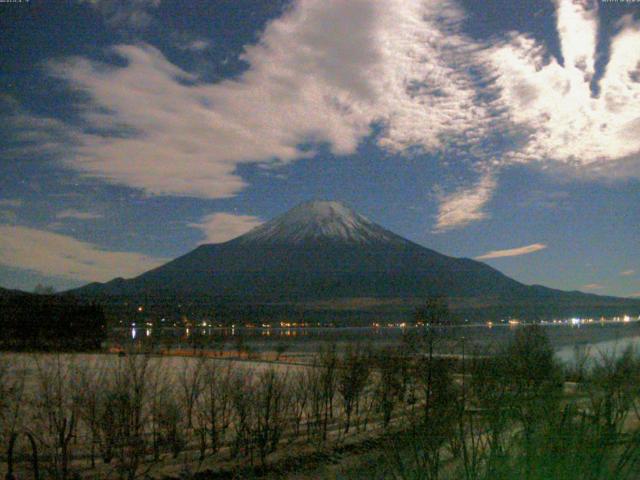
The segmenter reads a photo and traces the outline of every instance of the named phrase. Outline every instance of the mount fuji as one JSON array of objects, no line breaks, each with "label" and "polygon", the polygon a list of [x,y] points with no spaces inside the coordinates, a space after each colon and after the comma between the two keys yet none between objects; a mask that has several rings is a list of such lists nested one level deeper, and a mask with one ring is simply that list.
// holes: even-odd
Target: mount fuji
[{"label": "mount fuji", "polygon": [[525,285],[506,276],[488,265],[471,259],[450,257],[412,242],[376,224],[339,202],[315,201],[302,204],[245,234],[224,243],[202,245],[187,254],[132,279],[119,278],[103,284],[93,283],[67,293],[95,300],[116,301],[129,298],[144,299],[148,303],[167,303],[170,299],[210,305],[222,302],[247,305],[295,305],[303,309],[348,310],[406,310],[435,295],[447,297],[453,310],[467,316],[513,315],[543,317],[558,315],[629,313],[640,311],[640,301],[556,290],[537,285]]}]

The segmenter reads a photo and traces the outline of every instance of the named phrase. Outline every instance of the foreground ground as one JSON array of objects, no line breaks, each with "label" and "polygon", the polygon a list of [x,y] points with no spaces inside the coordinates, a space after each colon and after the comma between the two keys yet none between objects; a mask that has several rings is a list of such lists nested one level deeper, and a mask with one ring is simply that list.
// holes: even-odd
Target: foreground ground
[{"label": "foreground ground", "polygon": [[[253,356],[241,351],[191,356],[192,350],[170,350],[164,356],[137,351],[125,354],[81,355],[7,354],[0,356],[0,431],[5,450],[15,437],[12,469],[23,478],[33,478],[30,438],[37,447],[40,478],[310,478],[423,478],[427,479],[582,478],[588,466],[591,479],[633,478],[640,465],[640,361],[631,349],[622,355],[603,355],[595,362],[579,349],[571,366],[559,365],[543,329],[525,328],[490,355],[478,355],[470,341],[455,346],[462,353],[442,356],[439,352],[452,346],[453,340],[431,330],[396,347],[344,342],[339,350],[328,343],[315,352],[263,352]],[[0,471],[9,469],[9,456],[4,454]]]}]

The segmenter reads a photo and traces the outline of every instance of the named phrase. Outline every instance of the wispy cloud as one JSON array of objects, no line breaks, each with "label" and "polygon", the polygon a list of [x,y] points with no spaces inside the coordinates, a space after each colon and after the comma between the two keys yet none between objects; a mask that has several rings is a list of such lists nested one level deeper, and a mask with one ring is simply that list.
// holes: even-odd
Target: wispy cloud
[{"label": "wispy cloud", "polygon": [[444,232],[452,229],[464,227],[470,223],[484,219],[489,216],[485,209],[486,205],[490,200],[497,185],[495,177],[490,174],[485,174],[481,179],[479,183],[472,187],[468,188],[463,188],[449,194],[442,194],[438,196],[440,203],[436,221],[435,232]]},{"label": "wispy cloud", "polygon": [[211,42],[203,39],[197,39],[189,42],[180,46],[180,48],[186,50],[194,52],[200,52],[208,49],[212,46]]},{"label": "wispy cloud", "polygon": [[241,235],[262,224],[264,222],[255,216],[244,215],[240,215],[222,212],[218,212],[204,217],[201,222],[188,224],[189,227],[196,228],[202,231],[206,238],[204,243],[219,243],[227,241]]},{"label": "wispy cloud", "polygon": [[599,290],[604,288],[604,285],[602,285],[598,283],[592,283],[584,285],[583,286],[582,288],[588,290]]},{"label": "wispy cloud", "polygon": [[546,244],[537,243],[529,245],[510,249],[498,250],[491,251],[480,256],[476,257],[475,256],[476,260],[483,260],[506,257],[510,257],[524,255],[533,253],[547,248]]},{"label": "wispy cloud", "polygon": [[67,209],[56,214],[56,218],[61,219],[91,220],[96,219],[102,218],[104,216],[98,213],[85,211],[81,211],[73,209]]},{"label": "wispy cloud", "polygon": [[377,139],[381,147],[396,153],[417,147],[432,152],[474,142],[484,134],[487,114],[477,97],[473,79],[467,69],[473,43],[459,32],[465,14],[452,1],[424,2],[352,0],[311,0],[295,2],[285,14],[267,25],[258,43],[246,47],[242,58],[250,68],[238,78],[208,85],[170,62],[157,48],[143,44],[117,46],[111,50],[125,61],[125,66],[106,65],[81,58],[69,58],[52,66],[51,73],[87,95],[90,101],[83,106],[84,126],[62,125],[66,140],[59,142],[59,125],[46,124],[38,132],[49,135],[48,150],[53,147],[71,167],[107,181],[143,189],[152,194],[172,194],[214,198],[234,196],[247,185],[235,171],[241,163],[283,163],[314,155],[313,146],[327,144],[336,155],[353,153],[361,140],[371,134],[374,122],[382,127]]},{"label": "wispy cloud", "polygon": [[555,191],[533,190],[526,193],[523,199],[518,204],[518,206],[525,208],[547,209],[566,208],[569,197],[569,193],[564,191]]},{"label": "wispy cloud", "polygon": [[175,31],[169,35],[173,44],[177,49],[184,51],[196,52],[202,52],[211,48],[213,44],[211,40],[198,36],[194,36],[190,31]]},{"label": "wispy cloud", "polygon": [[95,9],[104,17],[107,24],[113,28],[124,28],[138,30],[144,29],[154,22],[153,12],[160,4],[162,0],[78,0],[79,3],[89,4]]},{"label": "wispy cloud", "polygon": [[636,273],[635,270],[631,269],[630,269],[620,272],[621,277],[622,276],[632,276]]},{"label": "wispy cloud", "polygon": [[64,278],[82,281],[106,281],[118,276],[131,277],[164,263],[168,260],[133,252],[117,252],[105,250],[94,244],[80,241],[68,236],[21,226],[7,225],[0,225],[0,264],[11,267],[29,270],[47,276]]}]

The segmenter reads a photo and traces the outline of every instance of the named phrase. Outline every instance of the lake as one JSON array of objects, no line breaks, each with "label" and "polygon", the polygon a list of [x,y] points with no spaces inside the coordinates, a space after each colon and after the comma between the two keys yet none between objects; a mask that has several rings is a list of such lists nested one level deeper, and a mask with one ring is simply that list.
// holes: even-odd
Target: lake
[{"label": "lake", "polygon": [[[331,343],[344,344],[352,342],[367,343],[377,346],[399,346],[407,334],[420,335],[421,327],[335,327],[247,328],[243,327],[229,328],[207,327],[184,328],[178,327],[155,328],[151,327],[118,328],[111,331],[109,342],[110,346],[144,345],[165,348],[190,348],[224,350],[234,350],[242,346],[247,347],[256,352],[273,350],[277,347],[290,352],[308,352],[318,348],[322,344]],[[548,324],[542,325],[559,357],[565,361],[574,357],[576,347],[583,349],[589,345],[591,355],[622,350],[628,345],[637,345],[640,340],[640,321],[624,322],[596,322],[577,325],[565,324]],[[494,325],[480,324],[458,325],[441,329],[442,337],[447,339],[447,353],[460,353],[463,343],[468,353],[474,348],[485,349],[501,345],[508,341],[522,325],[499,324]]]}]

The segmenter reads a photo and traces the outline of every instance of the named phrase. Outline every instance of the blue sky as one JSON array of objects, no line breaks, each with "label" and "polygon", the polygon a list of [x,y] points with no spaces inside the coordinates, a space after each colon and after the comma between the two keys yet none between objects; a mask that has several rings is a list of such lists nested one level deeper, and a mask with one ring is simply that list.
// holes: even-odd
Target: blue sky
[{"label": "blue sky", "polygon": [[227,240],[309,199],[339,199],[376,222],[416,242],[449,255],[479,258],[518,280],[562,289],[640,297],[640,2],[571,1],[333,0],[255,1],[81,0],[52,2],[34,0],[0,5],[0,286],[30,290],[39,282],[61,289],[120,276],[130,277],[203,244]]}]

